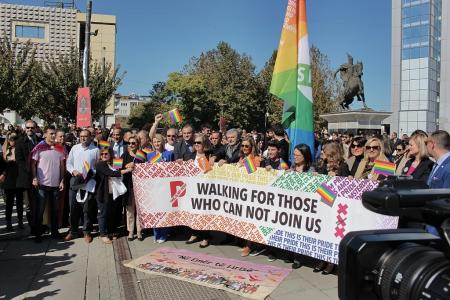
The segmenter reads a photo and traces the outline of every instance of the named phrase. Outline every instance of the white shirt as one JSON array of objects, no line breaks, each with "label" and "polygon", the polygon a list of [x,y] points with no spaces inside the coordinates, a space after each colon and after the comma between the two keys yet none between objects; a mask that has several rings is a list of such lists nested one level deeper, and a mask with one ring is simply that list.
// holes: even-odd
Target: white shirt
[{"label": "white shirt", "polygon": [[169,144],[170,143],[166,143],[165,146],[165,150],[169,151],[173,151],[174,150],[174,146]]},{"label": "white shirt", "polygon": [[[99,159],[100,153],[99,149],[92,143],[87,147],[83,147],[82,144],[78,144],[74,145],[69,153],[66,163],[66,168],[68,172],[72,174],[75,170],[83,174],[84,162],[88,162],[92,170],[95,172],[95,165]],[[95,189],[95,179],[90,179],[86,186],[86,190],[93,193]]]}]

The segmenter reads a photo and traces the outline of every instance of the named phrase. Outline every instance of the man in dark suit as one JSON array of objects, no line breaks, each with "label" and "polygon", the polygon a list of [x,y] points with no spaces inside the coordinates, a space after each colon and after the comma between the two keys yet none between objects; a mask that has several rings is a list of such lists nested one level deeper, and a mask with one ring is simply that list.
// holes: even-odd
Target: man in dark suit
[{"label": "man in dark suit", "polygon": [[226,163],[229,164],[238,162],[240,158],[240,137],[238,129],[229,129],[226,133],[227,144],[215,153],[213,157],[214,161],[218,161],[219,166],[220,166]]},{"label": "man in dark suit", "polygon": [[182,128],[182,132],[183,138],[180,142],[177,142],[174,146],[174,156],[175,160],[180,161],[186,161],[192,158],[192,153],[194,152],[193,147],[194,134],[192,126],[188,124],[187,124]]},{"label": "man in dark suit", "polygon": [[433,189],[440,188],[450,188],[450,137],[449,133],[443,130],[437,130],[430,135],[426,142],[428,151],[430,155],[434,158],[436,162],[433,167],[428,180],[428,186]]},{"label": "man in dark suit", "polygon": [[32,186],[31,160],[29,158],[30,154],[32,150],[39,141],[35,134],[36,130],[36,124],[33,120],[28,120],[25,124],[25,135],[18,139],[16,146],[15,154],[18,170],[18,174],[16,183],[16,187],[23,190],[27,194],[26,209],[26,216],[31,228],[31,233],[34,234],[35,232],[35,228],[33,218],[33,197],[34,193],[31,192]]},{"label": "man in dark suit", "polygon": [[120,158],[123,154],[127,152],[127,146],[123,138],[123,132],[121,128],[114,128],[111,135],[112,139],[112,143],[110,147],[114,154],[115,159],[116,158]]}]

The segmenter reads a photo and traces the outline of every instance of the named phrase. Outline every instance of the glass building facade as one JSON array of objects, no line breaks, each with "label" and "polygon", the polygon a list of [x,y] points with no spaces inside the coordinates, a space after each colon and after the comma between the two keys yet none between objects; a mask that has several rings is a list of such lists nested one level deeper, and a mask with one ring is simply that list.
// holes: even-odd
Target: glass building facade
[{"label": "glass building facade", "polygon": [[399,124],[394,124],[393,128],[400,133],[411,134],[414,130],[419,129],[431,132],[438,128],[440,88],[441,32],[442,0],[401,0],[400,10],[401,16],[400,33],[401,41],[399,49],[392,48],[394,52],[400,50],[400,80],[398,85],[400,89],[399,98],[392,101],[400,100],[399,105],[393,105],[397,117],[392,119]]}]

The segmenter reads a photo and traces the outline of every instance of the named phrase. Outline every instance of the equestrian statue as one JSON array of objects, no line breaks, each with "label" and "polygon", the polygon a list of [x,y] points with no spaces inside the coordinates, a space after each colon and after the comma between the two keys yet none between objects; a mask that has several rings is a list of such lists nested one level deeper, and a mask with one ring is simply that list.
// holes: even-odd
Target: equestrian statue
[{"label": "equestrian statue", "polygon": [[345,110],[350,109],[349,105],[353,102],[355,95],[358,101],[362,101],[365,109],[367,109],[366,102],[365,104],[364,90],[362,78],[363,72],[363,66],[362,62],[358,62],[355,64],[353,64],[353,57],[349,54],[347,54],[348,59],[347,63],[341,65],[334,75],[335,79],[338,72],[343,82],[343,90],[339,95],[337,99],[341,107]]}]

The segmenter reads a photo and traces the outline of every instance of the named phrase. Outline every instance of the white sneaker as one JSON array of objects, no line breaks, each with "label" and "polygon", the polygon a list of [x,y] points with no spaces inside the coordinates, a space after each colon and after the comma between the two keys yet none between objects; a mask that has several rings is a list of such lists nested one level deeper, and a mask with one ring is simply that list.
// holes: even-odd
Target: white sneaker
[{"label": "white sneaker", "polygon": [[249,256],[253,257],[258,256],[263,253],[267,250],[267,248],[263,248],[259,250],[255,250],[250,253]]},{"label": "white sneaker", "polygon": [[165,243],[167,241],[164,239],[158,239],[156,242],[159,244]]}]

